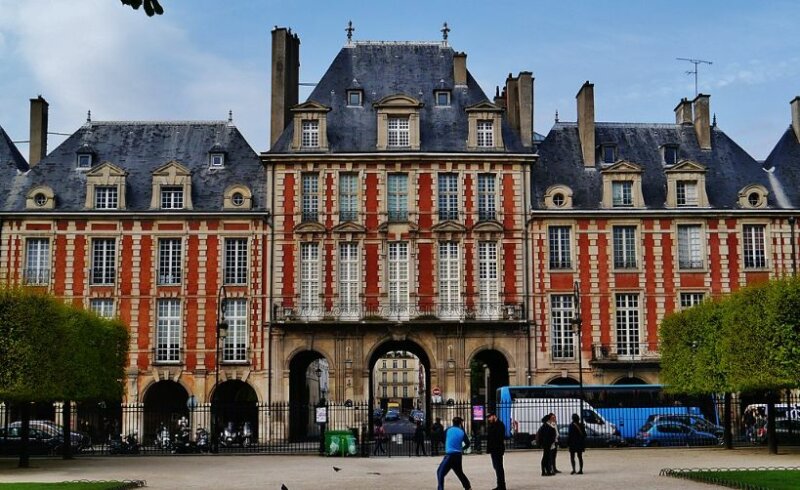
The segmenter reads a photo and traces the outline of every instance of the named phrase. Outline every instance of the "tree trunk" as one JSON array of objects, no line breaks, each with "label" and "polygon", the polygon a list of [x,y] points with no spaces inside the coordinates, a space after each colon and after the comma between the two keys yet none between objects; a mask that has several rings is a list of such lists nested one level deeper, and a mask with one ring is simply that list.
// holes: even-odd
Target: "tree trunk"
[{"label": "tree trunk", "polygon": [[62,415],[63,413],[63,446],[62,450],[63,454],[63,459],[68,460],[73,459],[71,443],[71,437],[72,433],[71,428],[71,400],[65,400],[63,404]]},{"label": "tree trunk", "polygon": [[732,416],[732,397],[731,393],[724,393],[724,415],[723,419],[724,429],[724,444],[726,449],[733,449]]},{"label": "tree trunk", "polygon": [[23,468],[29,468],[29,455],[30,411],[30,402],[23,402],[21,405],[21,441],[18,467]]}]

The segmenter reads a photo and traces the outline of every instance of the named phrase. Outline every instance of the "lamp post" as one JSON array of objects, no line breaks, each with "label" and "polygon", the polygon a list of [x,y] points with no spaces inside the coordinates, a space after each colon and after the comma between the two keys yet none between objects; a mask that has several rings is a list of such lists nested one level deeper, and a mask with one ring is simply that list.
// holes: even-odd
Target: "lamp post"
[{"label": "lamp post", "polygon": [[214,447],[216,453],[219,449],[219,435],[218,431],[219,423],[219,414],[217,408],[218,403],[216,391],[219,383],[220,359],[220,345],[223,344],[228,333],[228,324],[225,319],[226,305],[227,300],[225,286],[221,286],[218,291],[217,302],[216,344],[215,367],[215,378],[212,402],[212,437],[215,442]]},{"label": "lamp post", "polygon": [[580,398],[580,413],[581,421],[583,421],[584,407],[584,388],[582,370],[582,344],[581,342],[582,326],[581,310],[580,285],[578,281],[574,282],[573,303],[573,316],[570,321],[573,328],[573,332],[577,337],[578,367]]}]

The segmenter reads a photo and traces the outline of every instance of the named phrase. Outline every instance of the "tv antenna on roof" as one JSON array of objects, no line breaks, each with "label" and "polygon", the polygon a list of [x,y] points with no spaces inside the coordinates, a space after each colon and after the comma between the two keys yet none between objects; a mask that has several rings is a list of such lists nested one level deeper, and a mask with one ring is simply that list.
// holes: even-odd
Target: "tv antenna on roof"
[{"label": "tv antenna on roof", "polygon": [[694,64],[694,69],[686,71],[685,74],[694,74],[695,90],[695,96],[699,95],[698,94],[698,65],[702,63],[710,65],[714,63],[706,60],[683,58],[676,58],[676,60],[685,61],[689,62]]}]

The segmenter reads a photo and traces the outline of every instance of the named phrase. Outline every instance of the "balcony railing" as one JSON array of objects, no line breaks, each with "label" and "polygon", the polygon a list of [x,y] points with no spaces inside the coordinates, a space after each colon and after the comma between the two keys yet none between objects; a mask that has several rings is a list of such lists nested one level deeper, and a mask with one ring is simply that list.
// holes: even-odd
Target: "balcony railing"
[{"label": "balcony railing", "polygon": [[388,221],[393,223],[404,222],[408,221],[408,210],[388,210]]},{"label": "balcony railing", "polygon": [[496,211],[491,209],[479,209],[478,214],[478,221],[490,221],[496,219]]},{"label": "balcony railing", "polygon": [[353,221],[357,221],[358,217],[358,212],[354,210],[340,210],[339,215],[341,222]]},{"label": "balcony railing", "polygon": [[450,220],[458,220],[458,214],[459,214],[457,209],[440,209],[438,213],[439,220],[443,221]]},{"label": "balcony railing", "polygon": [[50,278],[50,268],[31,268],[29,269],[23,269],[23,280],[26,285],[45,285],[49,284]]},{"label": "balcony railing", "polygon": [[592,362],[657,361],[660,359],[660,355],[657,344],[653,342],[623,342],[619,343],[602,343],[593,345]]},{"label": "balcony railing", "polygon": [[319,222],[319,215],[318,211],[313,210],[303,210],[301,217],[303,223],[314,222]]},{"label": "balcony railing", "polygon": [[285,322],[302,321],[488,321],[522,321],[522,305],[517,303],[479,303],[473,304],[441,302],[440,303],[421,301],[417,303],[385,303],[377,307],[368,308],[359,303],[340,303],[329,308],[319,304],[303,304],[291,307],[276,306],[276,320]]}]

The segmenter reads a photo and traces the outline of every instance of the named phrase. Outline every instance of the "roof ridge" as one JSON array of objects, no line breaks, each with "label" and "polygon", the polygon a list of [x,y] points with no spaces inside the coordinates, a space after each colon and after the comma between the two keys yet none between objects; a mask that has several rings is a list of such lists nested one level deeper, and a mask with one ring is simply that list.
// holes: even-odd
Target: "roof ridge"
[{"label": "roof ridge", "polygon": [[451,47],[442,41],[371,41],[367,40],[365,41],[352,41],[351,45],[354,46],[433,46],[452,49]]},{"label": "roof ridge", "polygon": [[229,121],[223,120],[148,120],[114,121],[96,121],[86,122],[85,126],[125,125],[154,125],[158,124],[171,125],[196,125],[200,124],[205,125],[229,125],[233,126]]}]

